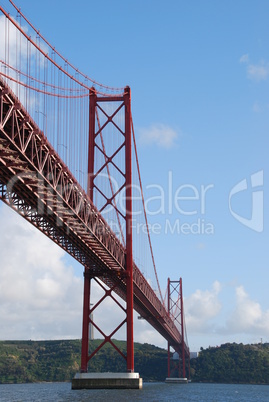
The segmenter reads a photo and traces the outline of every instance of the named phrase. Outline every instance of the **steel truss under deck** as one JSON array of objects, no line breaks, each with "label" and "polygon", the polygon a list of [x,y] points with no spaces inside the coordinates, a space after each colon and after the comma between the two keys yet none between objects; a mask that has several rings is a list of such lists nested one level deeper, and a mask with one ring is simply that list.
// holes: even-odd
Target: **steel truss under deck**
[{"label": "steel truss under deck", "polygon": [[[92,277],[97,277],[124,300],[126,300],[126,273],[125,268],[126,250],[120,242],[77,181],[24,108],[18,99],[4,81],[0,78],[0,199],[12,208],[66,251],[85,267]],[[133,263],[133,279],[134,309],[154,327],[169,343],[173,347],[178,349],[182,341],[181,335],[167,311],[136,265]],[[184,343],[186,353],[189,353],[188,346]]]}]

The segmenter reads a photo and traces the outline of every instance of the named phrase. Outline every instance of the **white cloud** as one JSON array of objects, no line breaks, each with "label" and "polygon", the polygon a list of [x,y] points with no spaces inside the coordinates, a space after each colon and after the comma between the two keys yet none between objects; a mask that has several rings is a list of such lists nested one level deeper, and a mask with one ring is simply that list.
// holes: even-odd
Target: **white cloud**
[{"label": "white cloud", "polygon": [[[0,244],[1,254],[0,277],[0,339],[48,339],[81,338],[83,286],[82,269],[78,273],[64,258],[64,251],[57,246],[6,206],[2,204],[0,208]],[[210,289],[203,290],[198,289],[192,294],[184,299],[184,306],[188,336],[189,340],[197,338],[196,350],[203,340],[204,346],[218,344],[229,341],[246,342],[256,339],[269,337],[269,310],[263,310],[259,302],[252,300],[243,287],[233,283],[225,287],[219,281],[215,281]],[[94,319],[106,335],[110,334],[125,317],[124,313],[114,302],[111,298],[107,298],[105,303],[101,305],[94,313]],[[146,321],[136,319],[138,314],[134,313],[134,339],[138,342],[154,344],[166,348],[167,342]],[[103,290],[92,282],[92,301],[96,302],[103,294]],[[114,338],[126,340],[126,324],[114,335]],[[227,294],[228,290],[235,293],[235,301]],[[227,310],[223,312],[223,300],[226,300]],[[101,337],[96,330],[95,337]]]},{"label": "white cloud", "polygon": [[244,54],[246,55],[242,55],[239,61],[242,63],[246,64],[247,72],[247,76],[248,78],[256,81],[260,81],[265,80],[268,78],[269,74],[269,63],[262,61],[257,64],[252,64],[250,63],[249,54]]},{"label": "white cloud", "polygon": [[226,342],[251,343],[259,341],[261,338],[268,339],[269,335],[269,310],[263,310],[261,304],[251,298],[242,285],[238,286],[233,282],[225,286],[216,281],[210,290],[197,290],[192,294],[184,299],[185,313],[187,332],[190,344],[192,350],[199,350],[200,346],[207,347],[221,344]]},{"label": "white cloud", "polygon": [[137,318],[138,316],[135,312],[134,319],[134,338],[136,342],[152,344],[163,348],[167,348],[167,342],[147,321],[143,320],[138,320]]},{"label": "white cloud", "polygon": [[247,54],[243,54],[245,55],[242,55],[239,61],[241,62],[239,63],[248,63],[249,59],[249,55]]},{"label": "white cloud", "polygon": [[178,133],[175,130],[168,126],[163,124],[155,124],[148,128],[143,128],[139,130],[139,140],[142,145],[150,145],[155,144],[161,148],[169,149],[176,145],[176,141],[178,137]]},{"label": "white cloud", "polygon": [[269,310],[263,312],[261,306],[257,301],[252,300],[245,290],[243,286],[239,286],[235,288],[236,298],[236,305],[232,313],[228,318],[225,326],[227,332],[232,333],[244,333],[251,334],[264,335],[269,336]]},{"label": "white cloud", "polygon": [[187,332],[191,333],[200,332],[207,332],[212,326],[212,319],[218,315],[221,309],[221,304],[219,300],[218,296],[221,290],[221,284],[216,280],[213,285],[211,290],[207,290],[203,291],[198,289],[191,295],[184,300],[186,322]]},{"label": "white cloud", "polygon": [[[36,49],[16,27],[12,22],[7,19],[4,15],[0,15],[0,60],[4,61],[0,63],[0,72],[16,80],[25,82],[25,76],[16,74],[15,70],[19,70],[25,74],[29,74],[28,70],[29,68],[33,72],[38,70],[40,72],[45,70],[46,64],[45,57],[41,56],[41,52],[37,58],[37,54]],[[20,99],[24,105],[28,103],[29,106],[36,107],[39,102],[36,97],[29,96],[29,93],[24,86],[18,86],[13,80],[9,80],[4,77],[7,81],[8,84],[13,91]],[[38,41],[38,38],[32,35],[32,40],[35,41],[44,53],[49,53],[49,47],[42,41]],[[26,34],[31,35],[28,31],[29,27],[24,25],[20,27]],[[7,63],[12,68],[10,68],[3,63]]]},{"label": "white cloud", "polygon": [[251,64],[250,63],[247,67],[247,70],[248,78],[258,81],[265,80],[268,78],[269,72],[269,63],[266,63],[262,62],[259,64],[255,64],[257,65]]},{"label": "white cloud", "polygon": [[[30,224],[4,204],[0,202],[0,248],[1,252],[0,279],[0,339],[58,339],[81,338],[82,320],[83,281],[82,274],[83,268],[78,272],[64,260],[65,252]],[[109,296],[94,312],[94,320],[106,335],[110,334],[121,321],[125,318],[125,314]],[[138,314],[134,313],[134,340],[142,343],[146,342],[166,347],[166,340],[145,321],[136,319]],[[104,294],[103,289],[92,280],[91,302],[96,303]],[[126,324],[115,334],[114,338],[126,340]],[[97,339],[102,337],[97,330],[93,330]],[[121,302],[125,308],[125,302]]]},{"label": "white cloud", "polygon": [[[19,57],[23,58],[23,62],[25,62],[27,55],[27,46],[26,39],[20,35],[19,37],[16,27],[3,15],[0,18],[0,58],[5,60],[7,48],[6,44],[8,43],[8,60],[9,64],[14,65],[18,56],[15,51],[19,52]],[[8,36],[6,35],[8,31]]]},{"label": "white cloud", "polygon": [[5,206],[0,207],[0,243],[1,255],[0,278],[0,339],[51,339],[81,336],[82,296],[82,278],[76,275],[73,268],[64,261],[64,251],[56,245],[22,218]]}]

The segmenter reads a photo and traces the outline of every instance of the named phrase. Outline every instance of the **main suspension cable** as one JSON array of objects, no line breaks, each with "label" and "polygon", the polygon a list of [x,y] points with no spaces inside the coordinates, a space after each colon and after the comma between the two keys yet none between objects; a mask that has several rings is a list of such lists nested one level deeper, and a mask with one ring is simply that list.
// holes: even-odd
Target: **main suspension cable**
[{"label": "main suspension cable", "polygon": [[[81,75],[84,79],[88,80],[93,84],[105,89],[106,90],[114,92],[123,92],[124,88],[124,87],[120,88],[107,86],[98,82],[95,80],[89,77],[80,71],[74,66],[57,51],[45,38],[33,25],[15,4],[12,0],[8,0],[20,15],[26,22],[46,44],[46,45],[50,47],[53,52],[55,53],[67,64],[77,73]],[[69,77],[84,86],[84,85],[89,89],[86,85],[81,82],[79,82],[72,76],[66,71],[64,70],[55,62],[47,55],[43,52],[41,48],[39,49],[42,53],[46,57],[55,65],[62,71],[66,73]],[[29,36],[25,33],[17,26],[27,39],[31,41]],[[3,12],[1,5],[0,8]],[[7,16],[6,12],[5,15]],[[13,22],[12,18],[11,21]],[[34,43],[33,44],[36,46]]]}]

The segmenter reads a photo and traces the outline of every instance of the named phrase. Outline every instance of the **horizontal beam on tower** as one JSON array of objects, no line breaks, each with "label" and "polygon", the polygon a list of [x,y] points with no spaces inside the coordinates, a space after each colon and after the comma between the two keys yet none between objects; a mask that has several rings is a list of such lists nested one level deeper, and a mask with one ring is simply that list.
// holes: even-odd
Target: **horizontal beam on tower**
[{"label": "horizontal beam on tower", "polygon": [[[94,275],[98,275],[105,284],[110,287],[117,283],[117,294],[125,300],[126,294],[125,249],[86,194],[34,121],[28,114],[18,99],[4,81],[0,78],[0,198],[11,207],[71,255],[82,264],[90,269]],[[173,346],[181,342],[181,335],[173,323],[165,308],[136,265],[134,263],[133,272],[134,300],[134,309],[152,325]]]}]

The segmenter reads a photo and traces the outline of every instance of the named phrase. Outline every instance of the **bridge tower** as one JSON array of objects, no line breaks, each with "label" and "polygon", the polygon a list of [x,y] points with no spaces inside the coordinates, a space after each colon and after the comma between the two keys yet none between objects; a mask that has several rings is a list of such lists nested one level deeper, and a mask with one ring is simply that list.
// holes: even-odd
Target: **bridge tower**
[{"label": "bridge tower", "polygon": [[[88,176],[87,194],[90,199],[98,208],[101,213],[113,209],[121,241],[125,249],[125,270],[121,271],[109,266],[114,285],[107,290],[99,279],[105,273],[93,262],[92,266],[85,266],[84,275],[84,293],[81,361],[81,373],[87,373],[89,360],[107,343],[111,344],[121,356],[126,359],[127,373],[126,388],[132,387],[132,382],[139,385],[134,387],[138,388],[142,387],[142,381],[139,377],[138,373],[134,373],[133,317],[133,282],[132,217],[132,144],[131,121],[131,92],[129,87],[125,87],[124,94],[112,96],[99,96],[93,87],[90,91],[89,129]],[[125,312],[126,318],[114,329],[110,335],[106,335],[102,330],[93,320],[93,311],[108,297],[112,298],[117,305]],[[126,323],[127,350],[125,355],[113,342],[112,336]],[[104,337],[103,341],[89,356],[89,329],[90,325],[98,330]],[[120,137],[116,142],[112,153],[108,154],[105,144],[105,130],[109,125],[113,127],[114,133],[108,135]],[[95,304],[91,302],[91,283],[92,279],[104,290],[104,295]],[[112,292],[117,286],[121,287],[123,281],[126,286],[125,307],[114,297]],[[117,196],[124,193],[125,206],[120,210],[117,204]],[[117,172],[117,190],[114,184],[115,178],[112,173],[113,169]],[[123,121],[117,117],[120,112],[124,117]],[[109,190],[104,190],[104,179]],[[115,276],[119,277],[118,282],[115,286]],[[103,105],[110,105],[107,110]],[[99,194],[99,201],[94,197]],[[97,154],[99,166],[96,164]]]},{"label": "bridge tower", "polygon": [[[184,314],[183,301],[182,282],[182,278],[179,280],[173,281],[168,278],[168,284],[167,288],[168,292],[168,312],[170,316],[173,320],[175,325],[180,329],[181,337],[181,341],[180,346],[175,347],[168,342],[168,377],[165,382],[187,382],[186,373],[187,373],[186,366],[186,361],[189,355],[185,349],[186,345],[185,340],[185,327]],[[171,345],[176,353],[173,354],[172,365],[171,359]]]},{"label": "bridge tower", "polygon": [[[183,358],[181,344],[185,345],[185,354],[189,355],[188,347],[184,341],[184,330],[178,327],[172,310],[168,312],[159,289],[160,297],[153,289],[147,279],[133,261],[132,232],[132,139],[137,162],[137,170],[145,221],[148,227],[141,181],[132,124],[130,87],[114,88],[99,84],[78,70],[50,44],[10,0],[17,13],[16,19],[0,5],[0,11],[5,27],[2,40],[5,47],[0,74],[0,199],[13,209],[84,266],[84,292],[81,369],[76,382],[72,382],[72,388],[91,388],[88,363],[107,342],[126,360],[126,369],[115,388],[121,387],[136,388],[141,384],[138,373],[134,373],[133,328],[133,308],[156,329]],[[105,335],[97,318],[98,307],[104,300],[112,300],[121,310],[124,318],[119,324],[113,323],[113,331]],[[127,351],[120,351],[112,337],[126,324]],[[104,340],[96,350],[89,349],[89,326],[103,336]],[[104,295],[96,300],[92,284],[99,286]],[[154,270],[158,281],[149,232],[147,227],[149,246]],[[105,388],[107,378],[101,378],[97,388]],[[83,379],[89,380],[89,384],[78,384]],[[131,385],[127,385],[129,379],[134,380]]]}]

